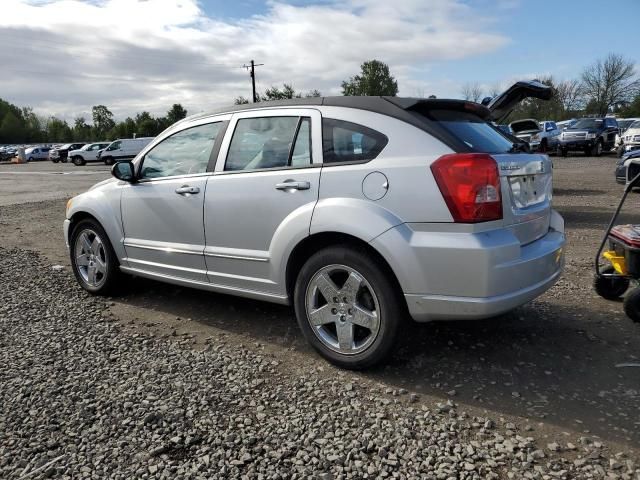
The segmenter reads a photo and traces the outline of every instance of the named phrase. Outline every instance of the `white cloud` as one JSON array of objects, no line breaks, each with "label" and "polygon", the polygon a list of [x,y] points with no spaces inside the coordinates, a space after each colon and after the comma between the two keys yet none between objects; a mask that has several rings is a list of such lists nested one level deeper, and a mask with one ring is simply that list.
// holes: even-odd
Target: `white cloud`
[{"label": "white cloud", "polygon": [[319,89],[325,94],[339,94],[341,81],[357,73],[362,62],[374,58],[387,62],[399,82],[400,94],[415,95],[421,91],[443,90],[422,79],[423,72],[436,62],[461,59],[493,51],[506,44],[509,39],[492,32],[492,22],[461,0],[356,0],[307,6],[296,6],[275,2],[269,3],[267,13],[236,21],[206,15],[195,0],[37,0],[4,0],[0,24],[0,65],[5,65],[0,80],[1,95],[20,105],[31,105],[38,111],[70,117],[90,110],[91,104],[106,104],[119,117],[144,110],[162,114],[172,103],[180,102],[192,113],[231,103],[236,95],[250,96],[250,82],[247,72],[240,67],[252,58],[266,65],[256,70],[259,90],[287,82],[299,90]]}]

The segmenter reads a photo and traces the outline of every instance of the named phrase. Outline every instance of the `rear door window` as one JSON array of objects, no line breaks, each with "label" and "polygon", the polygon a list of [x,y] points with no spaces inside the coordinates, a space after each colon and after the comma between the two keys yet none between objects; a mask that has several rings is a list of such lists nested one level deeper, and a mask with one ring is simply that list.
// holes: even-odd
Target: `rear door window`
[{"label": "rear door window", "polygon": [[433,109],[422,113],[430,119],[437,122],[451,134],[466,145],[471,151],[481,153],[503,153],[511,151],[513,147],[513,142],[508,139],[496,128],[492,126],[480,117],[472,113],[454,110],[443,110]]},{"label": "rear door window", "polygon": [[224,171],[244,171],[292,167],[299,168],[309,166],[311,162],[311,122],[309,117],[285,116],[276,116],[272,117],[264,117],[239,119],[235,128],[224,167]]}]

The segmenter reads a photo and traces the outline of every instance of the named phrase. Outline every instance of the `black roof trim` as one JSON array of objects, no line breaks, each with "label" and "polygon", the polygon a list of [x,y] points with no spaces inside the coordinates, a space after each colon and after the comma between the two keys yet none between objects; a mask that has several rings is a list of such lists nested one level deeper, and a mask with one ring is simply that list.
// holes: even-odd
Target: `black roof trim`
[{"label": "black roof trim", "polygon": [[470,151],[468,146],[452,135],[435,121],[430,120],[418,112],[423,110],[434,109],[451,109],[467,111],[486,119],[490,111],[485,107],[477,103],[461,100],[412,98],[408,97],[373,96],[336,96],[334,97],[320,97],[298,98],[237,105],[216,110],[207,113],[197,114],[186,118],[180,122],[191,121],[215,115],[228,114],[244,111],[283,107],[299,107],[330,106],[360,109],[392,117],[410,124],[428,133],[437,138],[455,151],[460,152]]}]

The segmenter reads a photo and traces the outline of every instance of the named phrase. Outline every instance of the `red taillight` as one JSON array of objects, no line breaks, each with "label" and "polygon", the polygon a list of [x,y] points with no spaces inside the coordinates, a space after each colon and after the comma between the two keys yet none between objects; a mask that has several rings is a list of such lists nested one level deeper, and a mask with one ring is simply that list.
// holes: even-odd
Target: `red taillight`
[{"label": "red taillight", "polygon": [[500,190],[500,180],[496,161],[489,154],[464,153],[462,154],[450,154],[442,156],[431,165],[431,169],[440,190],[455,222],[462,223],[474,223],[502,219],[502,204]]}]

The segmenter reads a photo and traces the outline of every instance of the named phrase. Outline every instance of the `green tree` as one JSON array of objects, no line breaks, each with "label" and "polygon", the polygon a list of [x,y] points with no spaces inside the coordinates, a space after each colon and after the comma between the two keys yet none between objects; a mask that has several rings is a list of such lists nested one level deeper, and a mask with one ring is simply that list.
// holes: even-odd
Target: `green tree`
[{"label": "green tree", "polygon": [[106,106],[102,105],[92,106],[92,111],[93,125],[95,130],[96,136],[100,138],[104,138],[110,130],[111,130],[115,127],[115,123],[113,119],[113,114]]},{"label": "green tree", "polygon": [[593,113],[600,115],[606,115],[615,105],[627,103],[638,93],[640,82],[636,76],[635,65],[633,61],[625,59],[622,55],[611,53],[606,58],[598,60],[584,69],[582,75],[583,90],[590,106],[594,109]]},{"label": "green tree", "polygon": [[390,72],[388,65],[377,60],[372,60],[363,63],[361,66],[361,74],[350,78],[349,81],[342,81],[342,93],[346,96],[396,96],[398,92],[398,87],[397,82]]},{"label": "green tree", "polygon": [[148,112],[144,111],[138,114],[137,114],[135,118],[136,132],[135,132],[138,137],[142,137],[155,136],[160,132],[161,128],[158,124],[158,121]]},{"label": "green tree", "polygon": [[0,124],[0,143],[22,143],[25,139],[25,133],[24,126],[20,118],[12,111],[8,111],[4,116]]},{"label": "green tree", "polygon": [[234,99],[234,105],[239,105],[248,104],[249,102],[249,101],[246,97],[242,96],[239,96]]},{"label": "green tree", "polygon": [[93,140],[92,127],[86,123],[86,121],[84,117],[81,116],[74,119],[74,125],[72,129],[72,137],[73,141],[89,141]]},{"label": "green tree", "polygon": [[180,104],[173,104],[172,108],[167,112],[166,119],[168,126],[172,125],[180,120],[185,118],[187,115],[187,110]]}]

